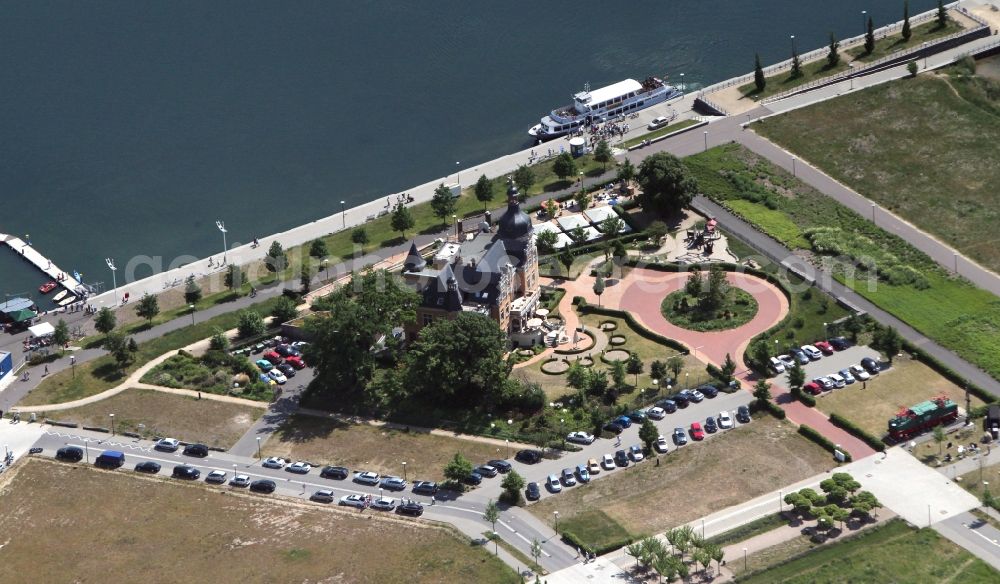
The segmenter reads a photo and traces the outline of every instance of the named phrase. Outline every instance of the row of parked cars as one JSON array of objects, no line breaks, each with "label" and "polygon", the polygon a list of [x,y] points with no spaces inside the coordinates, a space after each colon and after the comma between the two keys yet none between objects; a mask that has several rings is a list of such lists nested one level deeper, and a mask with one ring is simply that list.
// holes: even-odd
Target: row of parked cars
[{"label": "row of parked cars", "polygon": [[824,391],[828,391],[845,387],[858,381],[864,382],[881,370],[878,362],[871,358],[863,358],[860,363],[833,373],[815,378],[803,386],[803,390],[817,396]]},{"label": "row of parked cars", "polygon": [[813,361],[818,361],[825,355],[832,355],[836,351],[842,351],[851,345],[845,337],[835,337],[825,341],[818,341],[812,344],[807,344],[800,347],[791,349],[789,353],[770,358],[769,362],[771,368],[775,373],[780,374],[793,367],[797,361],[801,365],[805,365]]},{"label": "row of parked cars", "polygon": [[261,381],[272,381],[278,384],[285,384],[288,380],[296,375],[296,371],[303,369],[306,365],[302,357],[301,348],[308,343],[300,341],[288,344],[279,344],[263,354],[261,358],[256,360],[255,364],[261,371]]}]

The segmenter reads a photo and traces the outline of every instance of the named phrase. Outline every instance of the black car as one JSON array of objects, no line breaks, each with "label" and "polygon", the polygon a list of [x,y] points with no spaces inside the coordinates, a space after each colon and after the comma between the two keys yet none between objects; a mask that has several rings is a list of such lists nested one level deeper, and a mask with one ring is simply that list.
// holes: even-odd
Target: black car
[{"label": "black car", "polygon": [[834,349],[839,351],[847,349],[850,345],[849,341],[845,337],[840,336],[829,339],[829,343]]},{"label": "black car", "polygon": [[200,471],[193,467],[186,465],[179,465],[174,467],[172,474],[173,478],[178,478],[190,480],[197,480],[200,476]]},{"label": "black car", "polygon": [[158,473],[161,469],[161,465],[155,462],[151,461],[142,461],[134,466],[135,471],[147,473],[154,474]]},{"label": "black car", "polygon": [[203,444],[190,444],[184,447],[183,453],[184,455],[204,458],[208,456],[209,452],[208,447]]},{"label": "black car", "polygon": [[349,471],[346,467],[336,466],[327,466],[322,469],[321,474],[321,478],[346,479],[349,475]]},{"label": "black car", "polygon": [[251,482],[249,487],[250,491],[262,493],[273,493],[276,488],[275,481],[263,479]]},{"label": "black car", "polygon": [[540,462],[542,458],[542,453],[537,450],[526,449],[517,452],[515,456],[515,460],[527,464],[536,464]]},{"label": "black car", "polygon": [[527,500],[532,501],[540,499],[540,490],[539,486],[537,482],[529,482],[526,489],[526,496]]},{"label": "black car", "polygon": [[417,517],[421,516],[424,510],[423,506],[416,502],[408,501],[409,502],[402,503],[396,507],[396,512],[399,514]]},{"label": "black car", "polygon": [[629,463],[629,459],[628,455],[625,450],[617,450],[614,456],[615,461],[618,466],[627,467]]},{"label": "black car", "polygon": [[290,365],[286,363],[283,363],[277,366],[277,368],[280,371],[288,378],[293,378],[296,374],[296,370]]},{"label": "black car", "polygon": [[677,411],[678,407],[676,403],[671,399],[664,399],[657,402],[656,405],[661,408],[667,413],[673,413]]},{"label": "black car", "polygon": [[622,433],[625,428],[616,422],[610,422],[603,427],[603,431],[610,432],[617,435]]},{"label": "black car", "polygon": [[483,477],[478,471],[474,471],[464,478],[464,482],[471,485],[481,485]]},{"label": "black car", "polygon": [[749,409],[746,405],[742,405],[737,408],[736,418],[738,422],[743,423],[749,423],[751,420]]},{"label": "black car", "polygon": [[505,474],[512,470],[512,465],[508,462],[504,460],[495,459],[487,462],[487,465],[492,467],[496,469],[500,474]]},{"label": "black car", "polygon": [[75,446],[67,446],[58,449],[55,456],[57,460],[60,460],[70,462],[78,462],[84,458],[84,450]]},{"label": "black car", "polygon": [[860,363],[863,368],[871,374],[877,374],[881,369],[879,363],[875,360],[869,357],[865,357],[867,358],[862,359]]},{"label": "black car", "polygon": [[412,491],[414,494],[433,495],[437,493],[438,487],[436,483],[431,481],[417,481],[413,484]]},{"label": "black car", "polygon": [[675,395],[670,398],[678,407],[683,408],[688,407],[690,400],[686,392],[682,392]]},{"label": "black car", "polygon": [[291,346],[286,344],[276,346],[275,350],[278,354],[284,357],[295,356],[301,356],[301,352],[295,348]]},{"label": "black car", "polygon": [[719,391],[715,386],[708,384],[696,388],[706,397],[709,398],[714,398],[718,395]]},{"label": "black car", "polygon": [[717,423],[714,417],[708,417],[703,427],[705,432],[709,433],[713,433],[717,432],[718,428]]}]

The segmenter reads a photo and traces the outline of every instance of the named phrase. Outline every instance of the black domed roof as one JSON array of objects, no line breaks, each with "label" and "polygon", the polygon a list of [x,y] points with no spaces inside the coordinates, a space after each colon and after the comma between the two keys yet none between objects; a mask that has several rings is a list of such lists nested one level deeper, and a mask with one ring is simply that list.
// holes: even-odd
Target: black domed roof
[{"label": "black domed roof", "polygon": [[532,227],[530,217],[520,209],[520,203],[517,188],[511,180],[508,192],[508,207],[506,211],[500,218],[498,222],[498,233],[500,237],[508,239],[517,239],[525,236],[531,232]]}]

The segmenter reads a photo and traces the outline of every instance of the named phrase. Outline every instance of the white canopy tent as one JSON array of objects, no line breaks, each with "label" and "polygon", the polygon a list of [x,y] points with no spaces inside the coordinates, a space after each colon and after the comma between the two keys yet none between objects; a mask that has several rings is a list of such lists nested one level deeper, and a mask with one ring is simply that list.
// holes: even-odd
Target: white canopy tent
[{"label": "white canopy tent", "polygon": [[41,323],[36,325],[29,327],[29,332],[35,337],[42,337],[54,334],[54,328],[52,324],[48,323]]}]

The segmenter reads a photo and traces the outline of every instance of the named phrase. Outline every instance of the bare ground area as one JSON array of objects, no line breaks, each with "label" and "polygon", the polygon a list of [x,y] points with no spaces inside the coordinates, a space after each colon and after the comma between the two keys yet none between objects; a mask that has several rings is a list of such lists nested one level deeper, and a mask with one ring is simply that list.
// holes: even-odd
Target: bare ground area
[{"label": "bare ground area", "polygon": [[624,470],[612,471],[612,476],[570,489],[555,497],[548,497],[528,509],[544,521],[550,521],[554,511],[559,511],[561,520],[598,508],[634,536],[658,533],[821,472],[834,466],[829,453],[798,435],[793,424],[764,416],[753,419],[753,423],[726,432],[702,443],[690,444],[662,455],[659,468],[652,459]]},{"label": "bare ground area", "polygon": [[345,512],[337,508],[291,502],[275,498],[230,493],[226,490],[125,473],[108,472],[35,458],[15,467],[0,484],[4,512],[0,517],[0,555],[5,583],[71,582],[84,583],[129,582],[322,582],[326,583],[449,582],[513,583],[518,576],[481,548],[473,548],[446,529],[418,521]]},{"label": "bare ground area", "polygon": [[227,449],[237,441],[263,413],[264,409],[206,399],[200,400],[193,398],[150,390],[131,388],[100,402],[76,408],[51,413],[51,418],[61,421],[74,422],[89,426],[111,427],[109,413],[115,413],[115,427],[118,432],[128,431],[140,433],[147,437],[167,436],[188,442],[198,442]]},{"label": "bare ground area", "polygon": [[317,463],[342,465],[354,470],[367,470],[387,474],[404,476],[402,462],[406,461],[406,476],[411,480],[443,480],[443,468],[458,451],[476,466],[494,458],[507,458],[506,448],[483,443],[414,431],[398,430],[375,426],[351,424],[335,420],[305,416],[292,416],[266,444],[263,450],[263,456],[278,456]]}]

